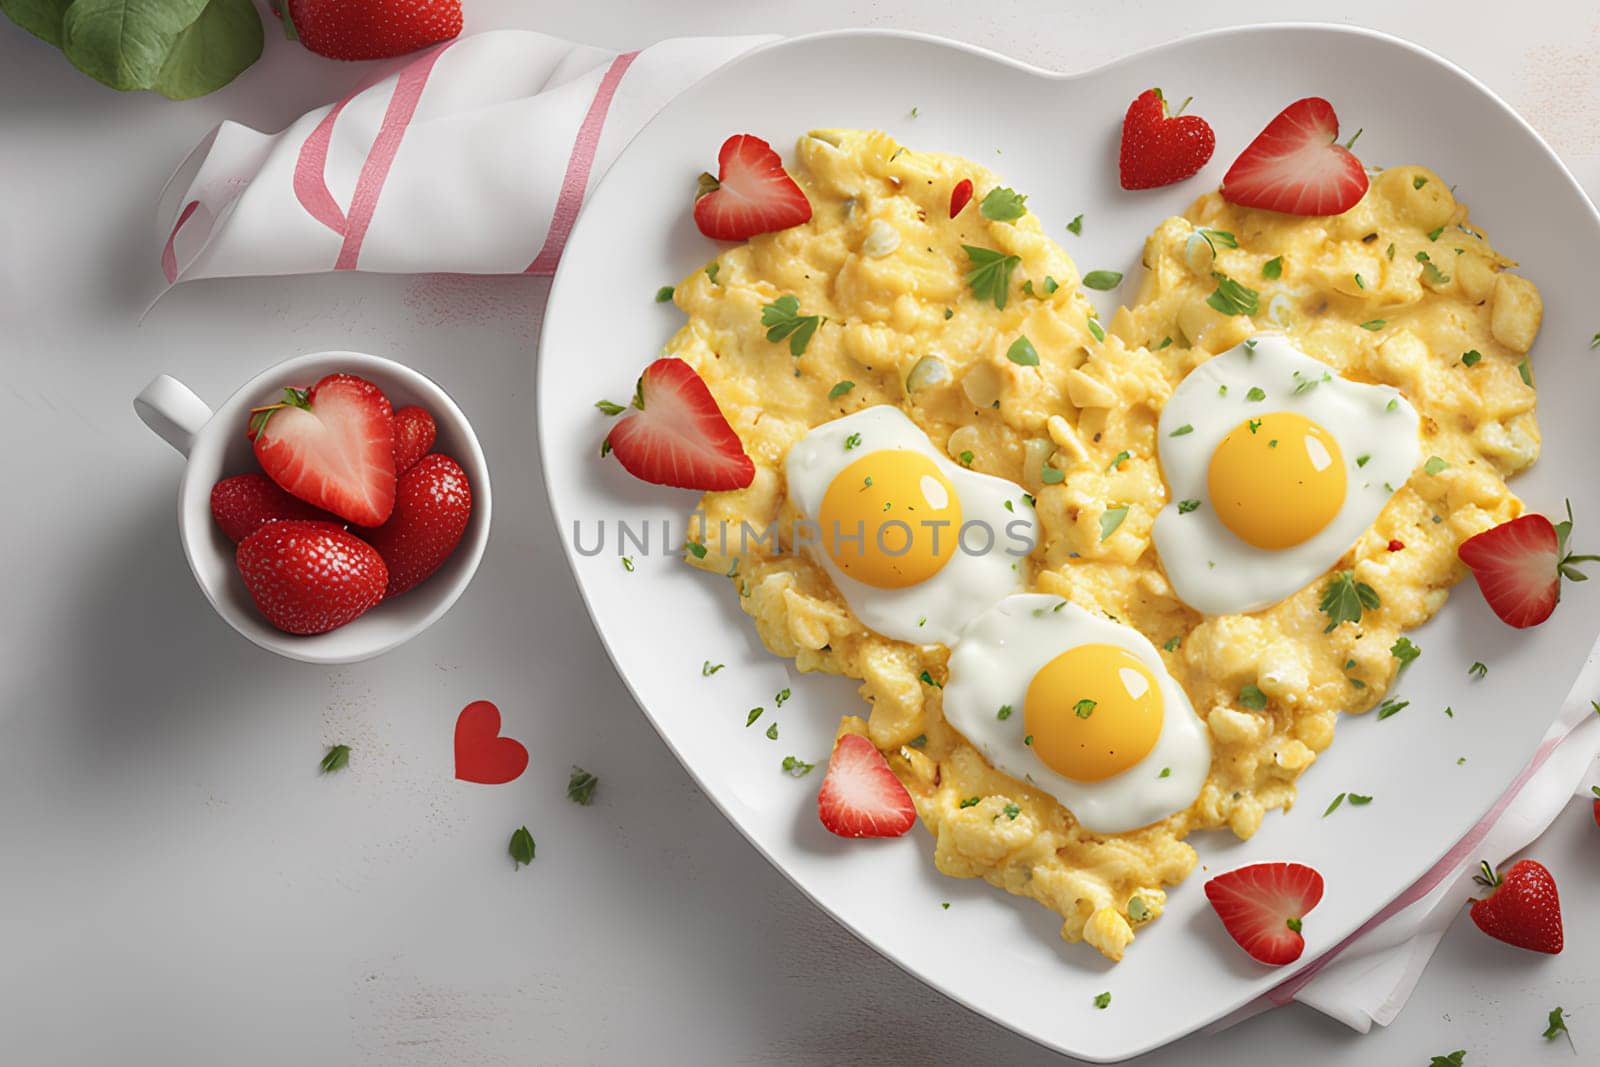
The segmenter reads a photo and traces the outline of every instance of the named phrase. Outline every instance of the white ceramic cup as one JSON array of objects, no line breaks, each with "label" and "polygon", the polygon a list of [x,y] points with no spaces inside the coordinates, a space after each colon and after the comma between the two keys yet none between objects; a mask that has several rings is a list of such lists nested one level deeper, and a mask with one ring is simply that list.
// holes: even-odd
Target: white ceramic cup
[{"label": "white ceramic cup", "polygon": [[[424,631],[450,608],[474,576],[487,544],[491,515],[491,491],[486,460],[468,420],[446,392],[426,376],[390,360],[357,352],[331,351],[298,356],[272,366],[248,381],[214,412],[181,382],[165,374],[157,376],[134,400],[135,411],[150,428],[188,458],[180,485],[178,521],[181,543],[197,583],[218,613],[237,631],[261,647],[291,659],[324,664],[355,662],[377,656],[402,644]],[[352,373],[375,383],[397,409],[417,403],[429,412],[437,423],[435,450],[459,462],[470,483],[473,508],[469,523],[455,551],[434,574],[408,592],[381,603],[351,623],[319,636],[293,635],[276,629],[259,613],[237,570],[234,545],[219,529],[210,512],[210,489],[223,477],[260,471],[246,433],[249,409],[276,401],[286,386],[308,387],[332,372]]]}]

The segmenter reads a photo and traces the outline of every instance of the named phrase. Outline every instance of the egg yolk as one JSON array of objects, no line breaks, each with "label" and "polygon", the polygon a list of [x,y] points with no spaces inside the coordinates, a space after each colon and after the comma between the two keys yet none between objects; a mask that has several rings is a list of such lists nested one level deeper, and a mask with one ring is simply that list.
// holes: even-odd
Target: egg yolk
[{"label": "egg yolk", "polygon": [[1035,674],[1024,696],[1024,721],[1031,748],[1044,764],[1070,780],[1095,783],[1127,770],[1148,755],[1157,742],[1162,729],[1164,701],[1155,677],[1140,659],[1124,647],[1106,644],[1079,645],[1055,657]]},{"label": "egg yolk", "polygon": [[1212,506],[1223,525],[1249,545],[1266,550],[1286,549],[1311,539],[1335,518],[1344,504],[1347,484],[1346,467],[1337,441],[1325,428],[1303,415],[1291,412],[1274,412],[1240,423],[1226,436],[1213,453],[1208,473],[1208,490]]},{"label": "egg yolk", "polygon": [[875,588],[904,588],[927,580],[939,572],[956,553],[962,517],[960,502],[948,478],[928,456],[912,450],[884,450],[866,454],[841,470],[825,492],[818,516],[821,544],[843,573]]}]

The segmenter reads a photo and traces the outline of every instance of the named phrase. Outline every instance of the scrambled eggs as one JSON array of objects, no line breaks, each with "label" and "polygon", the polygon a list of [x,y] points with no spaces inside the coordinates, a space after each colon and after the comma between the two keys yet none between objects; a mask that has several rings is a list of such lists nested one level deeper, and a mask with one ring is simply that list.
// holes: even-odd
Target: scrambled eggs
[{"label": "scrambled eggs", "polygon": [[[1383,170],[1357,207],[1336,218],[1301,218],[1238,208],[1210,192],[1147,238],[1141,296],[1102,325],[1079,289],[1079,271],[1030,213],[967,211],[949,219],[952,187],[971,178],[981,200],[1001,182],[963,158],[906,150],[882,132],[817,131],[800,139],[793,173],[815,208],[811,222],[736,246],[676,287],[675,301],[689,319],[666,349],[699,371],[758,467],[749,489],[704,497],[706,555],[688,562],[730,579],[766,646],[803,669],[858,678],[871,714],[842,722],[883,749],[934,837],[937,868],[1033,898],[1062,916],[1062,936],[1119,960],[1138,927],[1161,914],[1166,894],[1197,862],[1187,833],[1221,826],[1249,838],[1267,810],[1292,805],[1296,779],[1332,741],[1337,716],[1376,706],[1402,663],[1390,646],[1439,609],[1462,572],[1454,552],[1460,541],[1522,511],[1504,480],[1533,462],[1540,446],[1528,352],[1540,325],[1539,291],[1473,227],[1445,181],[1421,166]],[[897,404],[955,461],[1020,484],[1037,499],[1040,543],[1022,566],[1026,585],[1131,625],[1151,638],[1210,730],[1215,755],[1207,782],[1190,808],[1133,833],[1087,833],[1055,798],[992,768],[941,714],[947,648],[893,641],[865,628],[811,557],[768,542],[718,538],[717,523],[788,530],[799,517],[783,480],[784,455],[810,428],[875,404]],[[1340,564],[1382,599],[1360,622],[1324,633],[1320,580],[1257,614],[1202,617],[1176,598],[1150,542],[1152,523],[1168,498],[1157,459],[1156,420],[1176,384],[1202,361],[1272,327],[1349,379],[1397,386],[1421,414],[1422,453],[1441,461],[1416,470]],[[767,338],[762,309],[789,295],[819,321],[800,352]],[[998,294],[967,284],[974,262],[964,245],[1014,257]],[[1219,273],[1260,294],[1253,314],[1228,314],[1209,303]],[[1018,335],[1032,339],[1037,366],[1007,358]]]}]

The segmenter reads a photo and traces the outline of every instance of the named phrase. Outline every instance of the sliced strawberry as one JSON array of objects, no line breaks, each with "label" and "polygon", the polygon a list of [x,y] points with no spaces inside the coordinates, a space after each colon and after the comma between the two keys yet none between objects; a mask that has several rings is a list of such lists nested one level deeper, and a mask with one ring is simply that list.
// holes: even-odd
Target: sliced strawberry
[{"label": "sliced strawberry", "polygon": [[388,577],[384,561],[374,549],[334,523],[290,520],[267,523],[241,541],[236,552],[236,565],[256,605],[273,626],[290,633],[308,635],[323,633],[353,621],[383,599]]},{"label": "sliced strawberry", "polygon": [[1257,863],[1213,877],[1205,885],[1205,893],[1228,933],[1252,958],[1274,967],[1297,960],[1305,950],[1300,921],[1319,903],[1325,886],[1321,875],[1312,868],[1298,863]]},{"label": "sliced strawberry", "polygon": [[[656,484],[707,491],[720,491],[746,488],[752,483],[756,468],[702,379],[687,362],[674,358],[662,358],[649,365],[639,379],[632,407],[636,408],[614,424],[602,447],[602,456],[611,452],[634,477]],[[607,405],[608,412],[625,410],[615,405]]]},{"label": "sliced strawberry", "polygon": [[1569,506],[1567,519],[1555,525],[1539,514],[1526,514],[1471,537],[1460,545],[1457,556],[1470,568],[1487,603],[1501,620],[1516,628],[1536,626],[1550,616],[1559,600],[1561,576],[1580,582],[1587,578],[1575,564],[1600,559],[1593,555],[1577,555],[1565,551],[1572,524]]},{"label": "sliced strawberry", "polygon": [[1595,794],[1596,798],[1593,805],[1593,813],[1597,825],[1600,825],[1600,786],[1591,787],[1591,791]]},{"label": "sliced strawberry", "polygon": [[897,837],[907,832],[915,824],[916,814],[911,797],[872,742],[861,735],[846,734],[837,741],[818,795],[819,817],[825,828],[841,837]]},{"label": "sliced strawberry", "polygon": [[393,417],[389,401],[373,383],[352,375],[332,373],[307,390],[286,389],[284,401],[253,410],[250,424],[256,456],[264,472],[288,493],[360,526],[377,526],[386,521],[394,505],[395,473]]},{"label": "sliced strawberry", "polygon": [[1474,900],[1469,908],[1472,921],[1489,936],[1520,948],[1550,954],[1560,954],[1565,944],[1558,892],[1554,878],[1544,866],[1533,860],[1524,859],[1513,865],[1502,878],[1485,861],[1481,865],[1481,874],[1474,879],[1491,890],[1488,897]]},{"label": "sliced strawberry", "polygon": [[425,456],[399,479],[395,507],[389,520],[377,529],[355,531],[380,552],[388,569],[386,599],[404,593],[431,575],[451,555],[466,530],[472,509],[472,493],[466,474],[452,458],[437,453]]},{"label": "sliced strawberry", "polygon": [[696,225],[705,236],[718,240],[742,241],[756,235],[786,229],[809,221],[813,211],[807,197],[783,168],[782,160],[766,141],[749,134],[730,136],[719,152],[719,175],[702,174],[693,212]]},{"label": "sliced strawberry", "polygon": [[396,475],[402,475],[413,467],[434,446],[437,431],[434,419],[424,408],[413,405],[394,411],[394,453]]},{"label": "sliced strawberry", "polygon": [[253,473],[226,478],[216,483],[211,493],[210,504],[214,518],[226,536],[236,544],[268,522],[292,519],[329,521],[332,516],[290,495],[263,475]]},{"label": "sliced strawberry", "polygon": [[952,188],[949,210],[950,219],[955,219],[971,201],[974,194],[974,185],[971,179],[963,179]]},{"label": "sliced strawberry", "polygon": [[1130,105],[1124,117],[1119,158],[1119,175],[1122,189],[1135,190],[1164,186],[1192,177],[1210,160],[1215,148],[1214,132],[1205,120],[1197,116],[1167,116],[1165,98],[1158,88],[1142,92]]},{"label": "sliced strawberry", "polygon": [[1225,200],[1238,205],[1303,216],[1328,216],[1344,213],[1360,201],[1368,189],[1368,178],[1360,160],[1337,142],[1339,123],[1331,103],[1319,97],[1307,97],[1288,106],[1246,147],[1224,176],[1220,191]]}]

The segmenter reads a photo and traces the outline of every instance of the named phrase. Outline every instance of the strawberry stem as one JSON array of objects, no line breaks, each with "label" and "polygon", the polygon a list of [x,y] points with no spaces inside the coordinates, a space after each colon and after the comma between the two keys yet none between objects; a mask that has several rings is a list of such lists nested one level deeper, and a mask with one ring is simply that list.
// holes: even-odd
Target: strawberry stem
[{"label": "strawberry stem", "polygon": [[1497,887],[1502,880],[1486,861],[1480,861],[1480,874],[1474,876],[1474,881],[1487,887],[1492,888]]},{"label": "strawberry stem", "polygon": [[1298,917],[1291,917],[1286,920],[1287,927],[1292,931],[1298,933],[1302,932],[1302,920]]}]

